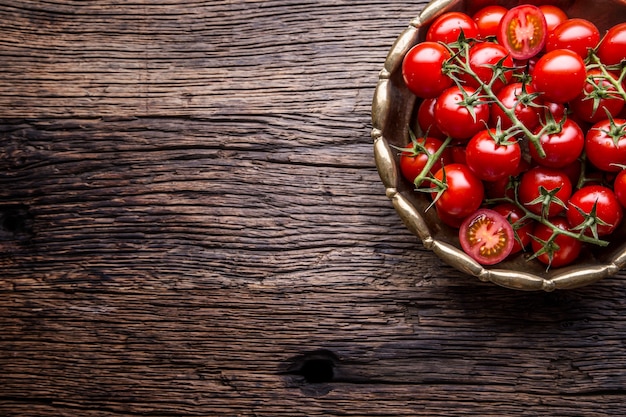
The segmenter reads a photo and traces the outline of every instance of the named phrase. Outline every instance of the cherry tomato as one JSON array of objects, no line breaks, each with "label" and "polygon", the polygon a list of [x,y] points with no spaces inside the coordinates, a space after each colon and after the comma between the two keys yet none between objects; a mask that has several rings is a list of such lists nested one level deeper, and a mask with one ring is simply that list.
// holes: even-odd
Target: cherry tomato
[{"label": "cherry tomato", "polygon": [[461,225],[465,219],[465,217],[456,217],[451,215],[444,211],[439,209],[440,208],[435,207],[436,212],[438,219],[442,221],[445,224],[455,229],[459,229]]},{"label": "cherry tomato", "polygon": [[[544,244],[550,240],[553,234],[553,230],[548,226],[537,222],[532,233],[533,239],[531,243],[531,247],[535,253],[543,252],[537,256],[537,259],[544,264],[555,268],[570,264],[578,258],[582,248],[582,242],[576,238],[561,234],[555,237],[553,244],[546,248]],[[552,224],[558,228],[564,230],[569,230],[569,225],[566,219],[558,217],[551,220]]]},{"label": "cherry tomato", "polygon": [[[416,142],[424,148],[422,149],[414,143],[410,143],[400,155],[399,164],[402,175],[410,182],[414,182],[416,177],[421,173],[428,161],[428,156],[424,151],[431,155],[437,152],[444,143],[438,139],[430,137],[423,138],[417,138]],[[451,150],[447,148],[442,151],[441,158],[433,166],[430,172],[431,174],[439,170],[443,163],[451,163]]]},{"label": "cherry tomato", "polygon": [[603,64],[607,65],[612,65],[617,64],[626,59],[626,22],[611,27],[603,38],[597,50],[597,54]]},{"label": "cherry tomato", "polygon": [[442,139],[446,137],[437,126],[435,120],[434,111],[436,103],[436,98],[430,98],[428,99],[423,99],[419,105],[418,109],[417,118],[418,124],[422,132],[427,135],[431,137],[440,138]]},{"label": "cherry tomato", "polygon": [[435,110],[435,115],[436,123],[441,131],[455,139],[465,141],[484,128],[489,119],[489,105],[476,95],[476,90],[470,87],[465,87],[462,91],[457,85],[444,90],[437,99]]},{"label": "cherry tomato", "polygon": [[472,17],[478,28],[478,38],[483,40],[489,37],[496,37],[498,32],[499,23],[507,12],[505,7],[497,5],[490,5],[492,6],[487,6],[477,11]]},{"label": "cherry tomato", "polygon": [[576,53],[584,59],[588,54],[588,49],[595,48],[600,40],[600,33],[597,27],[591,22],[585,19],[579,18],[573,18],[565,21],[557,26],[548,36],[545,47],[546,51],[551,51],[559,49],[567,49]]},{"label": "cherry tomato", "polygon": [[589,185],[581,188],[572,195],[569,201],[566,216],[572,230],[582,232],[587,235],[592,236],[605,236],[613,232],[621,223],[623,216],[623,209],[613,191],[606,187],[599,185]]},{"label": "cherry tomato", "polygon": [[465,146],[459,145],[451,147],[452,155],[453,162],[458,163],[466,164],[467,161],[466,150]]},{"label": "cherry tomato", "polygon": [[433,192],[431,196],[436,199],[435,206],[438,211],[442,211],[451,216],[458,218],[466,217],[478,209],[482,203],[484,195],[484,188],[482,183],[472,172],[467,165],[455,163],[444,165],[433,177],[446,184],[446,189],[437,197],[437,193]]},{"label": "cherry tomato", "polygon": [[423,98],[430,98],[438,96],[440,93],[453,84],[453,80],[443,73],[442,69],[445,62],[450,58],[450,54],[444,45],[439,44],[435,42],[421,42],[410,49],[403,60],[402,67],[402,72],[403,78],[409,90],[418,97]]},{"label": "cherry tomato", "polygon": [[544,46],[547,35],[547,26],[545,17],[539,8],[535,6],[526,4],[511,8],[505,15],[500,23],[497,38],[498,42],[508,50],[513,58],[523,60],[533,57],[541,51]]},{"label": "cherry tomato", "polygon": [[556,6],[552,5],[542,5],[538,7],[542,12],[546,20],[547,30],[548,35],[557,26],[561,23],[568,19],[567,15],[563,10]]},{"label": "cherry tomato", "polygon": [[[498,99],[507,109],[514,109],[514,114],[520,122],[530,130],[532,130],[539,125],[540,121],[542,100],[535,92],[534,88],[531,84],[525,85],[520,82],[513,82],[503,87],[497,94]],[[497,125],[499,119],[502,129],[507,129],[513,126],[513,123],[505,113],[500,106],[493,104],[491,108],[490,118],[492,125]]]},{"label": "cherry tomato", "polygon": [[575,189],[580,179],[582,171],[583,163],[584,162],[579,159],[565,166],[560,168],[569,178],[573,187]]},{"label": "cherry tomato", "polygon": [[626,169],[622,169],[617,175],[614,181],[613,186],[614,192],[618,200],[624,209],[626,206]]},{"label": "cherry tomato", "polygon": [[426,41],[433,42],[441,42],[447,44],[452,43],[457,41],[462,31],[466,39],[474,38],[478,38],[478,27],[472,18],[467,14],[460,12],[446,12],[435,19],[431,24],[426,33]]},{"label": "cherry tomato", "polygon": [[546,217],[552,217],[564,211],[566,203],[572,193],[572,184],[567,174],[560,170],[541,166],[536,166],[525,172],[521,177],[518,190],[519,201],[532,213]]},{"label": "cherry tomato", "polygon": [[511,68],[502,72],[502,77],[498,77],[493,83],[491,87],[494,92],[498,91],[506,84],[510,81],[513,75],[513,60],[506,49],[501,45],[490,42],[482,42],[471,46],[469,52],[469,64],[471,69],[479,78],[481,83],[467,73],[460,74],[459,77],[464,84],[477,89],[483,84],[488,84],[494,77],[494,66],[501,62],[502,68]]},{"label": "cherry tomato", "polygon": [[[587,74],[587,80],[580,95],[568,103],[571,109],[578,118],[590,123],[595,123],[603,120],[607,118],[607,110],[612,117],[617,117],[624,107],[624,99],[610,81],[606,79],[603,73],[600,69],[590,69]],[[617,77],[609,74],[613,79],[617,81]]]},{"label": "cherry tomato", "polygon": [[609,172],[617,172],[622,169],[619,165],[626,166],[626,119],[614,119],[612,126],[609,120],[601,121],[592,126],[586,134],[585,149],[587,159],[598,169]]},{"label": "cherry tomato", "polygon": [[[545,157],[540,157],[536,148],[531,144],[529,147],[529,152],[533,160],[537,163],[544,166],[555,168],[562,168],[576,161],[580,156],[584,148],[585,142],[585,134],[576,122],[571,119],[565,119],[559,132],[542,134],[539,139],[541,146],[545,153]],[[540,127],[535,130],[534,134],[538,134],[543,129]]]},{"label": "cherry tomato", "polygon": [[516,183],[521,175],[523,173],[530,169],[530,164],[525,159],[521,159],[516,169],[512,175],[495,181],[485,181],[484,183],[486,195],[490,198],[495,199],[507,197],[511,199],[515,199],[515,189]]},{"label": "cherry tomato", "polygon": [[494,138],[497,134],[496,129],[487,129],[479,132],[471,138],[466,147],[466,158],[467,164],[474,174],[480,179],[486,181],[496,181],[514,174],[521,160],[522,154],[520,146],[516,140],[510,139],[498,144]]},{"label": "cherry tomato", "polygon": [[554,121],[560,122],[565,115],[567,111],[567,106],[563,103],[556,103],[547,101],[543,101],[543,113],[540,118],[541,122],[545,124],[548,120],[548,116],[551,116]]},{"label": "cherry tomato", "polygon": [[586,81],[586,72],[585,65],[582,58],[574,52],[564,49],[558,49],[546,53],[537,62],[532,72],[532,84],[537,91],[543,93],[543,100],[561,103],[565,103],[573,99],[579,95],[583,88]]},{"label": "cherry tomato", "polygon": [[511,254],[517,253],[521,251],[531,243],[531,234],[535,225],[530,219],[524,219],[525,212],[513,203],[500,203],[492,208],[492,209],[500,214],[512,225],[515,236],[515,238]]},{"label": "cherry tomato", "polygon": [[513,229],[510,223],[500,214],[494,210],[486,209],[480,209],[475,213],[466,218],[459,230],[459,237],[462,248],[467,254],[479,263],[483,265],[493,265],[503,260],[511,253],[515,241],[515,237]]}]

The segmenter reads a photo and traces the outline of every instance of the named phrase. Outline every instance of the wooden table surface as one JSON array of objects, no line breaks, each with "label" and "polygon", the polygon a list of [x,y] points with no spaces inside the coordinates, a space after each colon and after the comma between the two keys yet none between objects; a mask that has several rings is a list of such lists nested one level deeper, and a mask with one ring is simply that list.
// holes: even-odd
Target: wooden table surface
[{"label": "wooden table surface", "polygon": [[626,273],[575,291],[519,292],[480,282],[445,265],[407,231],[388,200],[374,164],[369,115],[378,73],[394,40],[423,6],[425,1],[247,0],[98,0],[0,1],[0,416],[8,416],[448,416],[626,416]]}]

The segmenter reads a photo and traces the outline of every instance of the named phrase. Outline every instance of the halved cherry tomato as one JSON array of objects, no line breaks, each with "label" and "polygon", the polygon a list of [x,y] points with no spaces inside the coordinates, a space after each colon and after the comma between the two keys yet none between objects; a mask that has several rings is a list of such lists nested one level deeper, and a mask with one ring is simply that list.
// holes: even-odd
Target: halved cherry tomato
[{"label": "halved cherry tomato", "polygon": [[547,25],[545,17],[539,8],[532,5],[526,4],[511,8],[504,16],[499,26],[498,34],[497,38],[499,43],[506,47],[513,58],[521,60],[529,59],[539,53],[544,47],[547,36]]},{"label": "halved cherry tomato", "polygon": [[480,209],[473,214],[467,217],[459,229],[459,237],[462,248],[466,253],[479,263],[483,265],[493,265],[503,260],[511,253],[515,241],[515,237],[513,229],[510,223],[502,215],[495,211],[490,209]]}]

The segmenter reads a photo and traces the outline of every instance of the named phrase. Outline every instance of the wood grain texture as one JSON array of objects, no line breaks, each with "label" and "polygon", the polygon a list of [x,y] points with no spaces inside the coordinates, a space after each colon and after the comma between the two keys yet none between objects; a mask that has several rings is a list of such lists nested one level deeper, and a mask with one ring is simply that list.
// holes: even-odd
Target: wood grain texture
[{"label": "wood grain texture", "polygon": [[377,76],[391,43],[425,2],[273,1],[47,1],[6,1],[0,4],[0,106],[3,110],[0,125],[0,407],[1,416],[479,416],[618,416],[626,414],[626,304],[625,273],[580,290],[551,293],[522,293],[483,284],[444,265],[407,232],[388,201],[374,165],[370,135],[370,105]]}]

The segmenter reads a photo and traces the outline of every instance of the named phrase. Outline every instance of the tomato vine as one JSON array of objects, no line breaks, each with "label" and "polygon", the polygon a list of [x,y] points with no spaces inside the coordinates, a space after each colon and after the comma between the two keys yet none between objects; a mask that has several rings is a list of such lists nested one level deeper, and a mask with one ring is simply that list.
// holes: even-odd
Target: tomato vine
[{"label": "tomato vine", "polygon": [[[548,25],[541,9],[528,4],[511,8],[501,20],[497,32],[492,26],[473,27],[471,16],[462,17],[457,11],[449,18],[464,22],[461,31],[451,35],[445,13],[437,19],[436,33],[427,33],[427,47],[436,52],[435,66],[432,61],[423,63],[410,51],[402,69],[406,85],[418,98],[431,100],[432,117],[429,126],[416,125],[418,130],[409,132],[413,153],[427,156],[419,173],[410,176],[416,191],[432,195],[429,211],[434,206],[442,221],[453,227],[487,223],[467,220],[480,210],[481,216],[497,214],[484,208],[500,206],[514,207],[517,213],[513,231],[533,223],[532,240],[526,239],[522,248],[533,246],[529,259],[538,259],[553,268],[575,261],[563,255],[576,253],[577,245],[609,246],[606,230],[614,231],[621,222],[624,208],[616,196],[626,195],[626,182],[612,180],[626,165],[626,49],[620,51],[620,42],[626,32],[625,24],[610,29],[601,40],[595,25],[582,19],[559,18]],[[578,27],[590,34],[581,43],[564,48],[570,40],[559,38],[559,25]],[[423,146],[431,129],[439,135],[439,148],[430,150]],[[460,236],[463,248],[471,255],[480,252],[468,247],[462,236],[476,236],[488,229],[470,230]],[[507,181],[507,188],[501,195],[491,196],[488,191],[501,181]],[[459,190],[453,199],[458,175],[473,188]],[[556,170],[559,181],[552,183],[545,181]],[[481,196],[482,202],[477,208],[471,193]],[[507,237],[522,244],[517,235]],[[463,155],[460,159],[451,159],[451,155]],[[521,156],[512,147],[520,147]],[[541,39],[523,37],[540,35]],[[531,172],[539,177],[530,179]],[[610,215],[611,210],[620,215]]]}]

